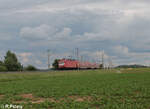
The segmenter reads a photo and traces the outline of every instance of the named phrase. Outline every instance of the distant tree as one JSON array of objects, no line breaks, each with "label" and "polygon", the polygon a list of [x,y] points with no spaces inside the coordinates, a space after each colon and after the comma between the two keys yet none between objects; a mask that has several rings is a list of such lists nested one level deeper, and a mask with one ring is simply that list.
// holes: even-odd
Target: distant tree
[{"label": "distant tree", "polygon": [[23,67],[20,62],[18,62],[17,56],[13,53],[10,51],[9,50],[6,54],[4,61],[4,64],[8,70],[9,71],[19,71],[23,70]]},{"label": "distant tree", "polygon": [[3,62],[1,60],[0,63],[0,72],[6,72],[7,70],[7,69]]},{"label": "distant tree", "polygon": [[118,68],[147,68],[147,66],[134,64],[135,65],[120,65],[116,67]]},{"label": "distant tree", "polygon": [[1,60],[0,62],[0,66],[4,65],[4,64]]},{"label": "distant tree", "polygon": [[36,67],[32,65],[28,65],[27,68],[26,66],[24,70],[27,71],[36,71],[38,69]]},{"label": "distant tree", "polygon": [[60,67],[58,65],[59,59],[55,59],[53,63],[54,64],[52,64],[54,69],[58,69]]}]

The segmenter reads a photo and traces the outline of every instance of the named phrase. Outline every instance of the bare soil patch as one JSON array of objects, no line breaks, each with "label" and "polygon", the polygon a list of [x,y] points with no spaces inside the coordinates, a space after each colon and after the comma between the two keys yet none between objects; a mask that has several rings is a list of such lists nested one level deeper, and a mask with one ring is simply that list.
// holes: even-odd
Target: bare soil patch
[{"label": "bare soil patch", "polygon": [[83,102],[85,100],[82,98],[78,98],[74,100],[78,102]]},{"label": "bare soil patch", "polygon": [[0,98],[1,100],[4,96],[5,95],[1,95],[0,93]]},{"label": "bare soil patch", "polygon": [[49,98],[47,99],[51,102],[58,102],[60,101],[53,98]]},{"label": "bare soil patch", "polygon": [[[24,94],[20,95],[20,96],[27,99],[31,99],[29,101],[34,104],[39,104],[43,102],[45,102],[46,98],[37,98],[32,95],[34,94]],[[21,103],[25,101],[16,101],[19,103],[20,102]]]},{"label": "bare soil patch", "polygon": [[[31,94],[21,94],[20,96],[24,98],[29,99],[29,103],[30,102],[33,104],[39,104],[45,102],[46,100],[50,102],[59,103],[63,101],[68,101],[66,100],[70,99],[77,102],[92,101],[93,99],[93,97],[91,96],[77,96],[79,95],[68,96],[57,99],[53,97],[49,98],[43,98],[35,97]],[[17,104],[22,103],[27,103],[27,101],[21,100],[19,101],[14,101],[14,103],[19,103]]]},{"label": "bare soil patch", "polygon": [[31,101],[33,105],[34,104],[39,104],[45,102],[46,99],[42,98],[38,98],[37,100],[33,100]]},{"label": "bare soil patch", "polygon": [[19,95],[24,98],[33,99],[34,98],[32,94],[21,94],[23,95]]},{"label": "bare soil patch", "polygon": [[91,101],[92,99],[92,97],[90,96],[69,96],[69,98],[75,101],[80,102],[87,101]]}]

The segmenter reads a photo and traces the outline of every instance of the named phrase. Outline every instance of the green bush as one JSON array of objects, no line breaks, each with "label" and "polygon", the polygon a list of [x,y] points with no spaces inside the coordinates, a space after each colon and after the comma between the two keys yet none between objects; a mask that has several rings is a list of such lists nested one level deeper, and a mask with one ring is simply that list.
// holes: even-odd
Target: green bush
[{"label": "green bush", "polygon": [[25,71],[36,71],[38,69],[32,65],[27,65],[29,66],[25,67]]},{"label": "green bush", "polygon": [[0,66],[0,72],[4,72],[8,71],[6,67],[4,66]]}]

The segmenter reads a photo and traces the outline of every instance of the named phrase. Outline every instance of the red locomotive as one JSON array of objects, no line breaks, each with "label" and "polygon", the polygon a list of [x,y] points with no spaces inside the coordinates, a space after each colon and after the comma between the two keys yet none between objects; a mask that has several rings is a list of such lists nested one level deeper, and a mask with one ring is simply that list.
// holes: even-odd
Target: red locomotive
[{"label": "red locomotive", "polygon": [[77,60],[69,59],[62,59],[58,61],[58,65],[59,69],[98,69],[100,65],[96,63],[85,62],[81,62]]}]

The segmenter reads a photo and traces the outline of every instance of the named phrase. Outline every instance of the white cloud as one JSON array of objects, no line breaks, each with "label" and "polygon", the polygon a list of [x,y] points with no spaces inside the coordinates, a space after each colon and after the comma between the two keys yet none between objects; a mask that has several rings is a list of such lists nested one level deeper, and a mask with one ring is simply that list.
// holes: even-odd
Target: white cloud
[{"label": "white cloud", "polygon": [[21,36],[26,39],[33,40],[38,40],[47,39],[53,35],[57,30],[58,29],[48,26],[50,25],[43,24],[41,25],[40,26],[31,28],[32,27],[25,27],[20,30],[20,36]]},{"label": "white cloud", "polygon": [[26,64],[30,62],[30,59],[29,58],[34,54],[27,52],[23,52],[25,53],[18,53],[16,54],[20,57],[19,58],[23,64]]},{"label": "white cloud", "polygon": [[113,51],[119,55],[123,55],[128,56],[129,55],[129,51],[128,47],[123,46],[119,45],[120,46],[115,46],[113,49]]}]

